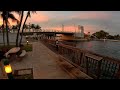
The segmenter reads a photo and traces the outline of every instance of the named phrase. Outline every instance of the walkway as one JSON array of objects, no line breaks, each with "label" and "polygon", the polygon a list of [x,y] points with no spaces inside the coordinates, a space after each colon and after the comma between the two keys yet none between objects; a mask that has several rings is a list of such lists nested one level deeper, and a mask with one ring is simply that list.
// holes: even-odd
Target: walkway
[{"label": "walkway", "polygon": [[57,55],[50,50],[40,42],[33,42],[33,50],[32,52],[28,52],[28,56],[24,58],[21,62],[17,61],[15,61],[11,62],[11,67],[12,65],[13,70],[18,69],[31,68],[32,66],[33,70],[33,73],[34,79],[70,79],[71,77],[65,72],[61,69],[57,63],[58,59]]}]

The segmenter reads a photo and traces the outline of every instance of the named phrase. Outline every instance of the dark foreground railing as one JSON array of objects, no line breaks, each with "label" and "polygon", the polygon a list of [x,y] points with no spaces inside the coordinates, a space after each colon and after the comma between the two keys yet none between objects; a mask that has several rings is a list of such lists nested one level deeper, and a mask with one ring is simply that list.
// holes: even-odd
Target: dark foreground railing
[{"label": "dark foreground railing", "polygon": [[[101,55],[85,50],[84,50],[70,46],[69,45],[59,44],[58,47],[58,54],[62,55],[64,57],[68,60],[70,61],[68,62],[75,63],[73,64],[77,66],[81,69],[80,70],[84,72],[90,76],[96,79],[119,79],[120,77],[120,60],[119,60],[112,58]],[[45,43],[44,44],[48,46],[49,48],[55,52],[57,52],[57,48],[56,47],[54,39],[53,41],[51,40],[47,40],[43,42]]]}]

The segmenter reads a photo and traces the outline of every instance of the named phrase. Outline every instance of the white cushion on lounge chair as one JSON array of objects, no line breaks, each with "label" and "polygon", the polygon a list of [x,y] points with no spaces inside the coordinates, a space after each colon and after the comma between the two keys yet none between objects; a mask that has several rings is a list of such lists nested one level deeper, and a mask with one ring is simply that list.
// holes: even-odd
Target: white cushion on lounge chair
[{"label": "white cushion on lounge chair", "polygon": [[11,48],[8,52],[9,53],[17,53],[20,49],[20,47],[13,47],[15,48]]},{"label": "white cushion on lounge chair", "polygon": [[5,55],[5,57],[8,57],[8,54],[10,53],[6,52]]},{"label": "white cushion on lounge chair", "polygon": [[6,51],[5,55],[7,58],[9,54],[12,53],[17,53],[20,49],[20,47],[15,47],[13,48],[11,48],[7,53]]},{"label": "white cushion on lounge chair", "polygon": [[26,51],[24,50],[22,50],[22,53],[18,56],[21,57],[22,57],[26,55]]}]

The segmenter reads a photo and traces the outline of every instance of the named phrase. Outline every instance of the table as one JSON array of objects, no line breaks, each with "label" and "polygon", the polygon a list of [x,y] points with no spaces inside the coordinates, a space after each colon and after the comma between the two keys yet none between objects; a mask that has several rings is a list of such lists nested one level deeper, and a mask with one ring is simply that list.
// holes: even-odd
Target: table
[{"label": "table", "polygon": [[20,49],[20,47],[15,47],[11,49],[7,52],[10,53],[17,53]]},{"label": "table", "polygon": [[9,54],[13,53],[13,54],[18,52],[20,49],[20,47],[16,47],[12,48],[6,53],[5,54],[5,55],[7,58]]}]

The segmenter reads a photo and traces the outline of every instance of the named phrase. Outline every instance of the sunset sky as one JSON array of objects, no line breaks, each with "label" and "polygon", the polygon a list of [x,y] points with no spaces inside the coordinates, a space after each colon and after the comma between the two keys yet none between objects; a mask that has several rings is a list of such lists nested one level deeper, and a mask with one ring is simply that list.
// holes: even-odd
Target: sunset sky
[{"label": "sunset sky", "polygon": [[[67,31],[73,31],[74,33],[75,29],[75,25],[76,26],[76,30],[78,29],[78,25],[80,25],[84,26],[85,33],[89,32],[93,33],[100,30],[104,30],[108,32],[113,35],[116,34],[120,34],[120,11],[37,11],[37,13],[35,14],[31,14],[31,18],[28,18],[28,19],[27,23],[31,23],[38,24],[43,28],[41,29],[51,29],[56,30],[54,29],[61,30],[62,28],[62,23],[64,26],[64,30]],[[16,17],[19,18],[18,15],[15,14]],[[0,25],[2,22],[2,20],[0,20]]]}]

